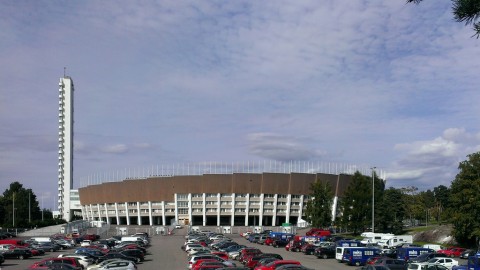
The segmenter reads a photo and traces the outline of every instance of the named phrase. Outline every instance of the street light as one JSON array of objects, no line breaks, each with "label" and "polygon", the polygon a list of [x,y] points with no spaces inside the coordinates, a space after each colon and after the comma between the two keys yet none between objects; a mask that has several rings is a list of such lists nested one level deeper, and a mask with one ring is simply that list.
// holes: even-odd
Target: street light
[{"label": "street light", "polygon": [[372,167],[371,169],[372,171],[372,233],[374,233],[374,201],[375,203],[374,196],[374,192],[375,184],[374,186],[375,178],[375,171],[376,167]]}]

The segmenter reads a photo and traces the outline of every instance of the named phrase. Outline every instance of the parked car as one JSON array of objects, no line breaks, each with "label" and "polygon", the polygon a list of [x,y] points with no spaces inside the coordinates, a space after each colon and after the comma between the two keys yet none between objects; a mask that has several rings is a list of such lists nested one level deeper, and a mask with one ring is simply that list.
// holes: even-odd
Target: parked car
[{"label": "parked car", "polygon": [[126,249],[122,251],[119,252],[122,254],[126,256],[134,257],[138,259],[137,260],[136,263],[143,262],[145,258],[144,254],[141,250],[135,249]]},{"label": "parked car", "polygon": [[426,265],[423,263],[409,263],[407,269],[410,270],[447,270],[449,269],[444,266],[440,265]]},{"label": "parked car", "polygon": [[285,239],[276,239],[272,242],[272,246],[276,248],[279,247],[283,247],[287,246],[288,243],[289,245],[289,240]]},{"label": "parked car", "polygon": [[407,267],[407,262],[403,260],[398,259],[394,259],[386,257],[384,257],[376,260],[376,261],[373,265],[378,266],[376,265],[384,266],[388,267],[391,270],[405,270]]},{"label": "parked car", "polygon": [[317,258],[321,258],[325,259],[330,258],[335,258],[335,254],[336,250],[334,246],[330,246],[326,247],[320,247],[315,249],[314,254]]},{"label": "parked car", "polygon": [[447,257],[447,255],[443,253],[431,252],[433,253],[425,253],[418,256],[414,258],[412,258],[408,261],[411,262],[417,263],[420,262],[425,262],[433,258],[440,257]]},{"label": "parked car", "polygon": [[5,259],[3,255],[0,253],[0,266],[4,263]]},{"label": "parked car", "polygon": [[457,260],[450,258],[444,258],[436,257],[438,258],[433,258],[427,261],[426,263],[429,265],[435,264],[436,265],[442,265],[450,269],[454,266],[458,265],[459,264]]},{"label": "parked car", "polygon": [[69,254],[61,254],[57,257],[59,258],[63,258],[67,257],[76,258],[83,267],[84,269],[93,264],[94,263],[94,259],[86,255],[84,255],[71,253]]},{"label": "parked car", "polygon": [[310,268],[304,267],[306,266],[291,264],[287,265],[283,265],[275,269],[276,270],[310,270]]},{"label": "parked car", "polygon": [[460,257],[461,254],[466,250],[465,248],[455,247],[450,247],[450,248],[437,251],[439,252],[437,253],[442,253],[450,257]]},{"label": "parked car", "polygon": [[112,259],[118,259],[127,260],[135,263],[136,261],[137,263],[137,258],[135,257],[125,255],[121,253],[114,252],[110,252],[103,256],[98,258],[98,262],[101,262],[105,260]]},{"label": "parked car", "polygon": [[41,261],[35,263],[31,265],[28,269],[49,269],[50,266],[56,264],[67,264],[72,266],[76,269],[79,270],[83,269],[83,268],[82,264],[78,261],[78,259],[71,257],[65,257],[57,258],[59,257],[55,258],[48,258]]},{"label": "parked car", "polygon": [[114,259],[109,259],[111,260],[106,260],[96,265],[90,266],[86,269],[89,270],[102,270],[106,269],[113,270],[136,270],[137,266],[132,262],[131,261]]},{"label": "parked car", "polygon": [[32,257],[32,253],[27,249],[23,248],[13,248],[15,249],[10,249],[3,252],[2,254],[5,260],[6,259],[18,259],[22,260],[25,259]]},{"label": "parked car", "polygon": [[292,260],[278,260],[274,261],[269,263],[270,264],[260,266],[255,269],[258,270],[274,270],[279,268],[280,266],[285,265],[300,265],[302,264],[298,261]]},{"label": "parked car", "polygon": [[473,256],[476,254],[476,250],[470,249],[469,249],[465,250],[465,251],[461,253],[460,258],[464,259],[468,259],[468,257]]}]

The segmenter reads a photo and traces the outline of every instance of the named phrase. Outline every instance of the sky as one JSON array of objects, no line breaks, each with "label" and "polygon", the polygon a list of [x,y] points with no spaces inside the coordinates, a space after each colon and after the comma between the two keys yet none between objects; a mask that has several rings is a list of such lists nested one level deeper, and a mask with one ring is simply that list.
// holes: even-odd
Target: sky
[{"label": "sky", "polygon": [[415,186],[421,190],[432,189],[439,185],[449,186],[458,172],[458,164],[480,149],[478,71],[480,44],[471,27],[453,20],[451,1],[423,1],[420,5],[408,4],[404,0],[246,1],[43,1],[6,0],[0,3],[0,192],[5,191],[11,182],[18,181],[35,192],[46,208],[55,209],[58,161],[58,80],[65,74],[72,78],[75,86],[74,187],[78,188],[102,176],[106,179],[127,172],[177,164],[200,164],[250,162],[316,162],[324,164],[353,164],[382,171],[389,187]]}]

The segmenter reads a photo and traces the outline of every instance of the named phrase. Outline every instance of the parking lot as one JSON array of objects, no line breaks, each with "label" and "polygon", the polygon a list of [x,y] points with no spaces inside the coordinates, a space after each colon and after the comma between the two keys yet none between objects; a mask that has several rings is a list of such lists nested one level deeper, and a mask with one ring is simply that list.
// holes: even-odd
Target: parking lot
[{"label": "parking lot", "polygon": [[[180,248],[185,241],[186,229],[177,231],[177,234],[164,236],[158,235],[151,237],[151,246],[148,250],[148,254],[145,261],[137,265],[139,270],[155,270],[159,269],[164,270],[183,270],[187,269],[187,254]],[[314,256],[301,253],[287,251],[283,248],[276,248],[269,246],[265,246],[251,243],[237,234],[229,235],[237,243],[258,248],[267,253],[278,253],[285,259],[298,260],[305,266],[314,269],[329,269],[334,270],[349,269],[353,270],[359,267],[349,266],[339,263],[334,259],[318,259]],[[6,260],[0,269],[26,269],[35,262],[50,257],[56,257],[62,253],[73,252],[73,250],[62,250],[64,251],[51,252],[39,257],[34,257],[23,260]],[[459,261],[461,264],[465,263],[464,259]]]}]

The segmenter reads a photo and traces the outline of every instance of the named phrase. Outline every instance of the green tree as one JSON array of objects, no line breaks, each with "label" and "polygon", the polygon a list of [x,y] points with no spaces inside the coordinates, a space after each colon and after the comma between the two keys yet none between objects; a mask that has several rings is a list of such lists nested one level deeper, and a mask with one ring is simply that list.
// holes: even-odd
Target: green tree
[{"label": "green tree", "polygon": [[378,221],[379,231],[388,233],[401,234],[403,233],[403,221],[406,215],[406,209],[405,196],[402,192],[402,190],[391,187],[384,192],[383,200],[379,202],[378,213]]},{"label": "green tree", "polygon": [[332,212],[333,194],[331,186],[327,183],[323,183],[319,181],[315,181],[317,182],[312,183],[311,188],[312,193],[310,194],[311,198],[307,203],[305,214],[306,218],[306,221],[310,223],[314,227],[321,227],[325,228],[330,226],[332,222]]},{"label": "green tree", "polygon": [[[373,185],[372,177],[363,175],[357,171],[352,177],[352,182],[348,187],[340,204],[343,213],[341,221],[341,224],[349,230],[356,234],[363,232],[366,228],[371,227],[372,221],[372,183]],[[374,178],[375,180],[374,187],[374,201],[378,202],[382,200],[385,186],[384,181],[375,174]],[[375,203],[375,209],[378,209],[378,203]],[[379,222],[375,219],[375,223]],[[376,215],[379,213],[376,210]]]},{"label": "green tree", "polygon": [[459,171],[451,185],[450,206],[450,214],[454,229],[453,230],[453,235],[458,243],[468,246],[475,246],[480,236],[480,152],[479,152],[468,155],[468,160],[461,162],[458,167]]},{"label": "green tree", "polygon": [[3,194],[2,200],[2,210],[4,214],[3,217],[2,223],[4,227],[30,227],[32,222],[37,219],[41,218],[41,213],[38,202],[36,199],[36,196],[31,189],[25,189],[21,183],[17,182],[10,183],[9,189],[5,190]]},{"label": "green tree", "polygon": [[[454,17],[457,22],[465,22],[466,25],[472,25],[475,32],[476,32],[474,36],[477,36],[478,39],[480,35],[480,22],[477,21],[480,17],[480,0],[452,0],[452,6]],[[415,3],[417,4],[424,0],[407,0],[407,3]]]}]

